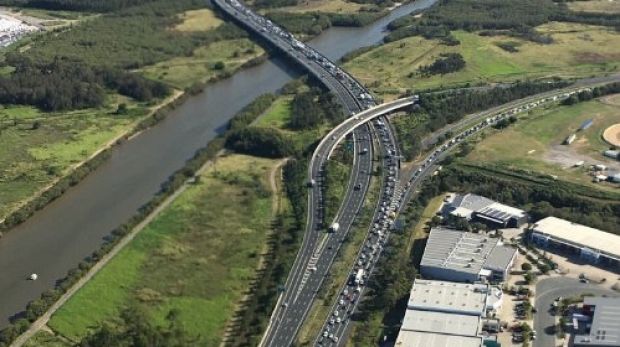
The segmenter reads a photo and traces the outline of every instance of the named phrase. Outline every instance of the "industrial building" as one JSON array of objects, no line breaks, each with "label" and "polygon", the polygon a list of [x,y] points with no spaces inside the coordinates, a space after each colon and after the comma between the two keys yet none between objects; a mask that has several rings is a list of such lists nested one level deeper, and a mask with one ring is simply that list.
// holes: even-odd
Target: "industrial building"
[{"label": "industrial building", "polygon": [[535,223],[531,229],[531,240],[540,247],[551,250],[555,250],[578,256],[583,260],[613,269],[620,269],[620,236],[554,217],[547,217]]},{"label": "industrial building", "polygon": [[573,338],[573,345],[576,347],[620,347],[620,298],[590,297],[584,297],[583,311],[584,315],[588,319],[581,321],[575,320],[573,324],[577,328]]},{"label": "industrial building", "polygon": [[487,198],[473,194],[467,194],[465,195],[456,195],[450,198],[446,203],[446,212],[453,216],[465,218],[469,220],[481,222],[495,228],[519,227],[528,221],[527,216],[525,211],[499,203]]},{"label": "industrial building", "polygon": [[416,310],[438,312],[450,313],[475,316],[482,316],[486,311],[487,296],[489,291],[489,286],[485,284],[467,284],[442,281],[426,280],[416,279],[411,290],[407,307],[412,310]]},{"label": "industrial building", "polygon": [[478,234],[442,228],[433,228],[430,233],[420,265],[420,272],[423,277],[432,279],[471,283],[483,280],[502,281],[506,279],[517,255],[517,249],[510,247],[504,246],[498,238],[492,238],[482,234]]},{"label": "industrial building", "polygon": [[482,317],[486,312],[489,289],[489,285],[481,284],[468,284],[438,281],[422,280],[418,279],[414,281],[411,291],[407,309],[395,346],[400,347],[449,347],[453,346],[466,347],[482,347],[483,339],[481,335]]}]

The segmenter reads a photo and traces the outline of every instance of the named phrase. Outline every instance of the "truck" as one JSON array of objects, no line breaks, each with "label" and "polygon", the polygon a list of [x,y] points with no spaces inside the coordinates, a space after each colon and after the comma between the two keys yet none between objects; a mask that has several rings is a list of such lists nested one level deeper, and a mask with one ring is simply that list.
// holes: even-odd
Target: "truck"
[{"label": "truck", "polygon": [[364,273],[364,269],[360,268],[357,272],[355,276],[354,283],[357,285],[361,284],[363,280]]},{"label": "truck", "polygon": [[334,223],[329,227],[329,231],[334,233],[338,231],[339,229],[339,223],[336,222]]}]

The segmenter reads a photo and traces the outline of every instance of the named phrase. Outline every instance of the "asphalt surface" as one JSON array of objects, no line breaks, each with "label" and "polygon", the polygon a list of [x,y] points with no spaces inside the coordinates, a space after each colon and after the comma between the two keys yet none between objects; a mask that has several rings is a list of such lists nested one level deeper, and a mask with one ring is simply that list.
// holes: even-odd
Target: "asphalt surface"
[{"label": "asphalt surface", "polygon": [[537,337],[533,344],[534,347],[551,347],[555,346],[555,337],[551,329],[556,323],[556,318],[552,313],[551,306],[554,300],[559,297],[572,297],[584,294],[593,294],[599,296],[613,296],[620,297],[619,294],[591,283],[582,283],[578,280],[573,278],[559,277],[553,277],[541,280],[536,285],[536,297],[535,306],[537,310],[534,316],[534,330],[536,331]]},{"label": "asphalt surface", "polygon": [[[169,113],[166,119],[113,149],[111,158],[77,185],[23,223],[4,235],[0,240],[0,329],[9,323],[9,318],[24,310],[28,302],[37,298],[46,290],[54,287],[57,280],[100,246],[112,230],[137,212],[141,205],[150,200],[170,174],[182,167],[187,159],[225,129],[230,118],[258,96],[266,92],[275,92],[291,79],[299,76],[299,70],[292,68],[287,58],[283,55],[270,57],[267,62],[241,70],[229,78],[211,84],[199,95],[190,97]],[[388,22],[421,6],[428,6],[435,0],[419,0],[414,4],[405,4],[379,20],[362,28],[330,28],[311,42],[335,60],[351,50],[379,42],[385,35],[383,29]],[[31,273],[39,273],[38,281],[29,281],[24,278]]]}]

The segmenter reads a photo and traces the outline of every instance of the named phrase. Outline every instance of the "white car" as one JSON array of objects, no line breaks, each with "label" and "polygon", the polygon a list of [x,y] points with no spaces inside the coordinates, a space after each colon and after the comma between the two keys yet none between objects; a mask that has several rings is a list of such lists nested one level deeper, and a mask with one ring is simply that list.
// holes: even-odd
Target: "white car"
[{"label": "white car", "polygon": [[38,276],[36,273],[32,273],[32,274],[28,276],[28,279],[33,281],[37,280]]}]

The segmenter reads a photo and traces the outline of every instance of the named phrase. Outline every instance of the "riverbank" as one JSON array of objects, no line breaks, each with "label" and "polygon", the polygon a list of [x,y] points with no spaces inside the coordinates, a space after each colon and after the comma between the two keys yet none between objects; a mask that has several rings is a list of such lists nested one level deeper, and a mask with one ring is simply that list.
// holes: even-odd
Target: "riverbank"
[{"label": "riverbank", "polygon": [[[241,70],[230,77],[211,84],[200,94],[187,97],[184,102],[172,109],[169,116],[140,134],[109,151],[109,159],[80,183],[0,240],[0,271],[6,280],[0,281],[0,313],[3,318],[2,326],[6,326],[9,317],[18,318],[28,302],[39,297],[41,293],[53,287],[59,278],[63,278],[68,270],[93,253],[118,225],[129,219],[161,189],[161,184],[175,171],[184,166],[186,159],[192,157],[198,148],[202,148],[225,130],[226,125],[235,114],[259,95],[278,90],[294,77],[298,76],[298,72],[276,56],[261,64]],[[380,41],[385,34],[383,29],[388,21],[433,1],[422,2],[401,6],[392,14],[365,28],[340,28],[330,29],[309,43],[336,59],[348,51]],[[23,281],[24,274],[39,272],[39,281]]]}]

